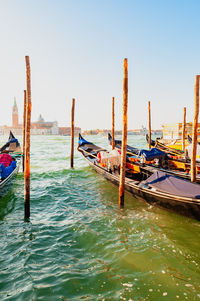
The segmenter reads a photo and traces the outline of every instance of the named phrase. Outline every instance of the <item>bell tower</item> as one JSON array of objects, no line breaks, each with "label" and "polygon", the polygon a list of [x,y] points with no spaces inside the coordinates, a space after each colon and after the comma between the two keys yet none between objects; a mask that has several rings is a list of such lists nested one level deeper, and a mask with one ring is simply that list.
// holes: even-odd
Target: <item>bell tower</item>
[{"label": "bell tower", "polygon": [[12,126],[13,128],[17,128],[19,124],[18,121],[18,109],[16,101],[16,99],[14,96],[14,104],[12,110]]}]

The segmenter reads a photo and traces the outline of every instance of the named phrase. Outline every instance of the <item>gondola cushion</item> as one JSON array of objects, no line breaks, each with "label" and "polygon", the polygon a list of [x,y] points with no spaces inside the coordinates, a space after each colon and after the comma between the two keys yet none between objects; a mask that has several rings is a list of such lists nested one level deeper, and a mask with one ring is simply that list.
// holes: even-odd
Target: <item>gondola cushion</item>
[{"label": "gondola cushion", "polygon": [[113,150],[109,151],[111,152],[100,151],[97,156],[98,158],[98,162],[107,166],[108,168],[108,165],[111,169],[112,171],[116,166],[116,168],[120,165],[121,161],[121,156],[119,151],[115,149]]}]

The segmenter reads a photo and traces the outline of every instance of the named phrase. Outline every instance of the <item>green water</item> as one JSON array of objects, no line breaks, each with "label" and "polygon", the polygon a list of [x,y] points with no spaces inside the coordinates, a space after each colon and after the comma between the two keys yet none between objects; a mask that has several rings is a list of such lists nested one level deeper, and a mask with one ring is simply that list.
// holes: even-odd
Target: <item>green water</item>
[{"label": "green water", "polygon": [[[200,300],[200,223],[196,221],[147,204],[134,198],[131,194],[126,194],[125,209],[118,210],[118,189],[95,173],[76,150],[75,155],[75,170],[70,170],[69,165],[70,137],[39,136],[33,136],[31,143],[31,218],[30,223],[24,222],[23,201],[23,173],[19,173],[13,188],[0,202],[0,300],[126,300]],[[145,146],[144,137],[129,136],[128,142],[133,145]],[[94,136],[87,138],[102,146],[107,147],[107,141],[105,137]],[[1,138],[1,142],[6,140],[5,136]]]}]

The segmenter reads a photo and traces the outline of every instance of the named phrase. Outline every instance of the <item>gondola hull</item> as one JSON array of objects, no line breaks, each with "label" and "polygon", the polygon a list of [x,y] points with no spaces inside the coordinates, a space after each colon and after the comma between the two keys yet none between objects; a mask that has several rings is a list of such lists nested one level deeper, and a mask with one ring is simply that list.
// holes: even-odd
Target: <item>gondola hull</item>
[{"label": "gondola hull", "polygon": [[[125,189],[135,196],[146,201],[147,203],[151,204],[171,210],[179,214],[194,218],[200,221],[200,200],[194,200],[186,198],[177,197],[163,193],[154,192],[137,185],[135,182],[135,184],[130,180],[126,178],[125,183]],[[110,173],[104,169],[94,164],[90,161],[86,159],[90,166],[99,174],[103,176],[103,177],[117,186],[119,185],[119,179],[120,181],[119,175],[114,175]]]},{"label": "gondola hull", "polygon": [[[150,204],[154,204],[161,207],[171,210],[179,214],[194,218],[200,221],[200,199],[193,198],[189,197],[185,197],[173,194],[160,191],[142,183],[142,181],[133,180],[133,179],[126,177],[125,180],[125,189],[135,196],[141,199],[141,198]],[[95,171],[109,181],[118,186],[119,185],[120,177],[118,173],[111,173],[105,168],[99,165],[94,157],[92,153],[91,154],[83,148],[82,149],[79,145],[78,150],[81,152],[88,163]]]},{"label": "gondola hull", "polygon": [[0,183],[0,198],[4,196],[11,188],[16,177],[19,170],[19,162],[18,162],[16,167],[9,176],[2,181]]},{"label": "gondola hull", "polygon": [[[7,176],[3,179],[0,179],[0,198],[4,196],[12,186],[13,183],[19,170],[22,155],[21,153],[21,149],[20,144],[11,131],[10,130],[10,134],[7,143],[3,145],[0,149],[0,154],[6,156],[3,154],[5,154],[12,157],[12,159],[16,161],[16,165],[12,172],[8,171],[4,174],[3,175],[3,176]],[[4,160],[3,162],[1,161],[1,165],[2,162],[4,164]],[[10,172],[10,173],[8,176],[7,174]],[[2,177],[2,173],[1,172],[1,177]],[[4,167],[5,168],[6,165],[4,165]]]}]

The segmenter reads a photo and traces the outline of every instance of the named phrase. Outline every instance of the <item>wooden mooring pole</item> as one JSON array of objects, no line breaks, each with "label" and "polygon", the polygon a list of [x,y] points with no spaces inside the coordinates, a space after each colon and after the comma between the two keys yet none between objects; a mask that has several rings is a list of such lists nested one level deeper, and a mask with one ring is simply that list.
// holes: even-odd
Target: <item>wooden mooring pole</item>
[{"label": "wooden mooring pole", "polygon": [[27,101],[26,112],[26,118],[25,137],[25,162],[24,183],[24,211],[25,219],[28,219],[30,216],[30,137],[31,117],[31,82],[30,67],[29,56],[25,56],[26,68],[26,74],[27,90],[26,88],[27,93],[26,97]]},{"label": "wooden mooring pole", "polygon": [[116,148],[115,147],[115,99],[116,98],[112,97],[112,149]]},{"label": "wooden mooring pole", "polygon": [[26,111],[27,103],[26,94],[26,90],[24,90],[24,107],[23,122],[23,152],[22,167],[24,173],[25,163],[24,165],[25,161],[25,139],[26,123]]},{"label": "wooden mooring pole", "polygon": [[128,65],[127,58],[125,58],[124,61],[124,70],[123,89],[123,128],[122,135],[121,160],[120,176],[119,195],[119,206],[122,207],[124,206],[124,198],[125,192],[124,194],[125,186],[125,177],[126,161],[126,157],[127,137],[127,116],[128,96]]},{"label": "wooden mooring pole", "polygon": [[151,149],[151,105],[149,100],[148,103],[148,112],[149,126],[149,149]]},{"label": "wooden mooring pole", "polygon": [[184,107],[183,116],[182,131],[182,149],[185,153],[185,136],[186,122],[186,107]]},{"label": "wooden mooring pole", "polygon": [[192,146],[191,163],[191,182],[195,182],[196,180],[196,158],[197,140],[197,132],[198,124],[199,106],[199,83],[200,75],[196,75],[195,82],[195,105],[194,118],[193,127],[192,142]]},{"label": "wooden mooring pole", "polygon": [[74,165],[74,114],[75,104],[75,100],[73,97],[72,101],[71,116],[71,152],[70,163],[71,161],[70,165],[72,169]]}]

